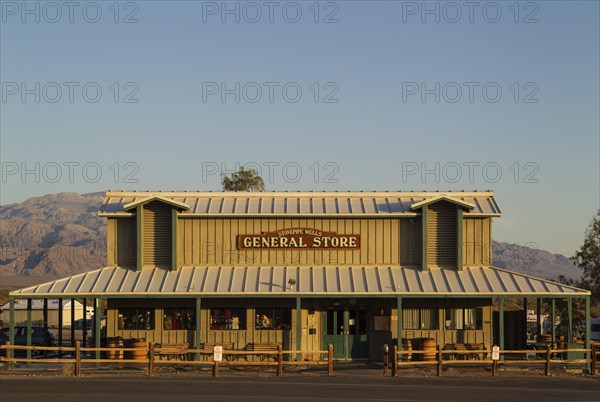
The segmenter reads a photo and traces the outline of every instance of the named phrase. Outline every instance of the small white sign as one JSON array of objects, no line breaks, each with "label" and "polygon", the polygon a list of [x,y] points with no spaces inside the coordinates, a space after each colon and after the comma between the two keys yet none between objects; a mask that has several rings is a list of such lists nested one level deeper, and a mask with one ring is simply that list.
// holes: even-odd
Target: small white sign
[{"label": "small white sign", "polygon": [[217,361],[219,362],[223,361],[223,347],[221,346],[214,346],[213,355],[213,361]]},{"label": "small white sign", "polygon": [[499,346],[493,346],[492,351],[492,360],[499,360],[500,358],[500,350]]}]

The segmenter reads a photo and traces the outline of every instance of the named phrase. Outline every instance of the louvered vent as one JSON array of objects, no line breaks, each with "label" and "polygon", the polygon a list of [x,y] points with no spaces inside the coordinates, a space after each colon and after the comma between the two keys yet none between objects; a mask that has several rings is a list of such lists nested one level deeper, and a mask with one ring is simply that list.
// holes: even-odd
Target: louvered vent
[{"label": "louvered vent", "polygon": [[443,201],[429,205],[427,215],[427,258],[429,266],[446,267],[456,267],[457,261],[457,209],[456,205]]},{"label": "louvered vent", "polygon": [[143,206],[143,267],[152,267],[171,268],[172,260],[172,207],[163,203],[153,202]]}]

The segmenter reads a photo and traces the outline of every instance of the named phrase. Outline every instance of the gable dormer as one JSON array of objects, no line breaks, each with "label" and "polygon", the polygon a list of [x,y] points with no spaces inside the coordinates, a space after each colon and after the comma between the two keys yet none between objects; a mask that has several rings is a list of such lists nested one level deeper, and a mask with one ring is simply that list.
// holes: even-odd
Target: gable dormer
[{"label": "gable dormer", "polygon": [[422,219],[422,269],[435,268],[449,268],[462,270],[463,264],[463,236],[462,232],[463,226],[463,212],[473,210],[474,206],[462,200],[442,194],[413,204],[410,210],[420,210]]},{"label": "gable dormer", "polygon": [[137,228],[137,257],[136,266],[137,270],[145,268],[177,269],[176,252],[176,240],[177,210],[188,210],[189,206],[174,200],[156,196],[141,199],[123,206],[125,211],[135,212],[135,216]]}]

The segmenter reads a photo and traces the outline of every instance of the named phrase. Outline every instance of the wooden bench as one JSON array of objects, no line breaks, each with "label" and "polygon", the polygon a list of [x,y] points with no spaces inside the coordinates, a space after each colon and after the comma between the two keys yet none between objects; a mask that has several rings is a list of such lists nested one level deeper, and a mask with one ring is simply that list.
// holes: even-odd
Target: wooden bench
[{"label": "wooden bench", "polygon": [[[251,352],[265,352],[267,353],[257,355],[262,361],[270,359],[277,360],[277,352],[281,346],[279,343],[248,343],[244,349],[245,350]],[[245,357],[247,361],[247,354]]]},{"label": "wooden bench", "polygon": [[155,353],[161,358],[166,356],[167,360],[171,360],[171,358],[175,358],[177,360],[186,360],[187,354],[187,350],[190,346],[186,343],[162,343],[158,344],[155,344],[155,348],[158,348]]},{"label": "wooden bench", "polygon": [[[485,351],[486,349],[484,344],[482,343],[468,343],[467,345],[466,343],[467,350],[478,351]],[[483,354],[483,359],[484,361],[487,357],[487,353],[475,353],[468,355],[470,360],[471,357],[472,358],[476,360],[481,360]]]}]

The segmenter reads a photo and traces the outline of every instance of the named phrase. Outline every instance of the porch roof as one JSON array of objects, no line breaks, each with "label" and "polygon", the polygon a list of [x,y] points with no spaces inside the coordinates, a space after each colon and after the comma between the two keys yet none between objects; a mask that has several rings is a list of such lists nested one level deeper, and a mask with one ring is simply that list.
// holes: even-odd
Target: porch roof
[{"label": "porch roof", "polygon": [[483,297],[506,296],[559,297],[573,297],[590,296],[589,291],[538,278],[493,267],[467,267],[460,271],[435,267],[423,272],[419,267],[387,266],[203,266],[199,267],[184,267],[174,272],[158,268],[146,268],[139,271],[121,267],[108,267],[10,292],[10,298],[102,297],[106,298],[149,297],[296,297],[394,297],[398,296],[417,297]]}]

